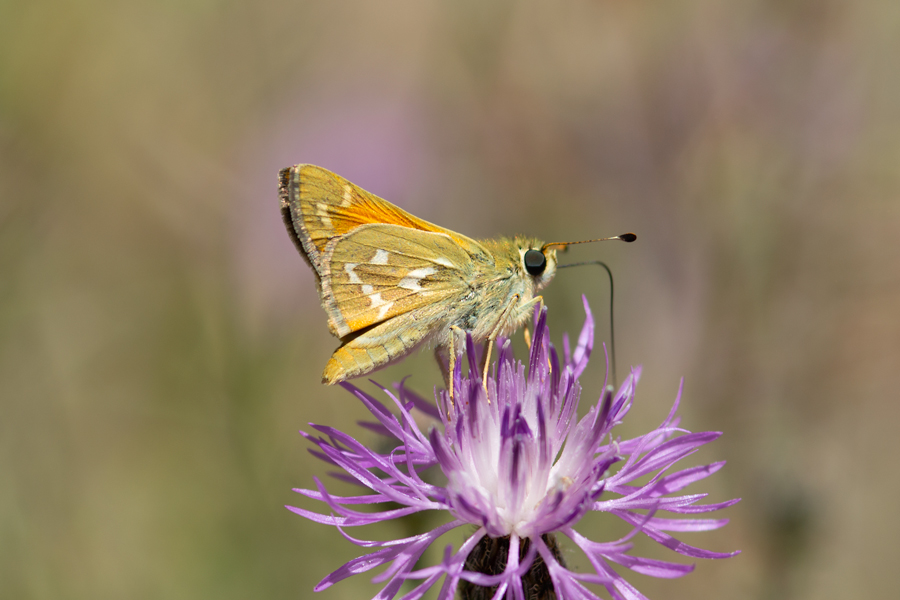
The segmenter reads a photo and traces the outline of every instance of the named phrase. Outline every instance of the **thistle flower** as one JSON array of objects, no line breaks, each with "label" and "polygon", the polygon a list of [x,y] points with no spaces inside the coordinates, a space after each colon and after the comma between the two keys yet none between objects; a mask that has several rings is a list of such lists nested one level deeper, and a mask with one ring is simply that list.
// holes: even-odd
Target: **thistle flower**
[{"label": "thistle flower", "polygon": [[[297,489],[298,493],[326,504],[328,515],[290,506],[290,510],[315,522],[335,526],[349,541],[371,551],[343,565],[315,586],[318,592],[349,576],[385,566],[373,581],[386,583],[375,600],[393,599],[407,580],[420,581],[402,600],[416,600],[443,578],[439,599],[451,599],[459,587],[464,598],[599,598],[585,584],[600,584],[615,598],[645,598],[610,566],[612,562],[636,572],[662,578],[677,578],[693,570],[693,566],[631,555],[633,536],[643,535],[683,556],[694,558],[725,558],[738,554],[707,551],[679,541],[667,532],[717,530],[728,519],[664,518],[659,513],[687,515],[717,511],[739,501],[698,504],[707,494],[679,494],[685,487],[718,471],[725,461],[671,472],[675,464],[722,434],[715,432],[692,433],[677,426],[680,392],[663,424],[646,434],[624,441],[611,433],[631,409],[641,368],[633,369],[615,394],[611,388],[579,420],[577,414],[580,392],[578,378],[586,368],[593,345],[593,319],[585,299],[586,320],[573,353],[565,336],[562,365],[549,339],[545,309],[539,316],[527,366],[514,360],[508,339],[502,345],[485,393],[476,367],[478,355],[470,337],[466,342],[471,377],[462,377],[460,360],[456,363],[454,400],[441,390],[436,407],[398,383],[396,393],[381,387],[397,412],[350,384],[341,384],[361,401],[378,421],[368,426],[393,440],[393,451],[379,453],[333,427],[310,425],[325,437],[303,434],[319,448],[311,453],[344,471],[336,476],[362,485],[371,492],[360,496],[333,496],[317,478],[315,490]],[[408,538],[386,541],[365,541],[350,536],[345,529],[395,519],[423,511],[443,511],[450,520],[434,529]],[[632,531],[619,540],[598,542],[575,531],[576,524],[590,510],[606,513],[630,524]],[[439,564],[416,569],[420,557],[433,542],[453,528],[475,528],[457,550],[448,545]],[[565,536],[586,555],[594,572],[578,572],[568,569],[557,546],[557,533]],[[424,434],[410,412],[415,409],[432,416],[437,423]],[[421,471],[436,464],[446,481],[439,486],[423,478]],[[390,505],[369,513],[352,509],[354,505]]]}]

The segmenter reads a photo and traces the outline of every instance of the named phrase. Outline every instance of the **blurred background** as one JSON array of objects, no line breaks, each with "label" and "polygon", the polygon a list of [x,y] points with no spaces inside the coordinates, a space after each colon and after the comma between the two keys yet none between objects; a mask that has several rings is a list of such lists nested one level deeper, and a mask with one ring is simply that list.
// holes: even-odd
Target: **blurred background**
[{"label": "blurred background", "polygon": [[[728,467],[692,491],[709,491],[713,501],[742,496],[725,530],[682,538],[713,550],[744,550],[737,559],[700,563],[693,575],[670,582],[632,574],[629,580],[651,598],[892,598],[900,587],[897,542],[900,358],[900,3],[890,0],[491,1],[228,2],[213,0],[148,1],[0,1],[0,598],[305,598],[322,577],[359,552],[335,531],[290,514],[283,504],[319,508],[290,492],[329,470],[311,457],[298,431],[311,421],[339,426],[373,443],[375,437],[353,424],[365,411],[348,393],[318,383],[333,348],[309,269],[294,249],[279,218],[277,170],[299,162],[317,163],[428,220],[477,238],[526,232],[547,240],[575,240],[635,231],[639,242],[573,247],[567,260],[605,259],[615,271],[619,368],[642,363],[645,371],[625,435],[644,431],[662,421],[684,376],[683,425],[726,433],[692,462],[728,459]],[[561,272],[546,293],[554,341],[582,325],[581,293],[589,296],[602,337],[608,335],[608,286],[599,269]],[[411,373],[410,385],[427,396],[441,379],[428,351],[375,375],[384,385]],[[328,589],[316,598],[369,598],[378,590],[362,575]],[[600,393],[604,366],[598,358],[584,380],[586,404]],[[588,537],[608,539],[603,519],[586,523]],[[398,533],[385,528],[353,533],[383,540]]]}]

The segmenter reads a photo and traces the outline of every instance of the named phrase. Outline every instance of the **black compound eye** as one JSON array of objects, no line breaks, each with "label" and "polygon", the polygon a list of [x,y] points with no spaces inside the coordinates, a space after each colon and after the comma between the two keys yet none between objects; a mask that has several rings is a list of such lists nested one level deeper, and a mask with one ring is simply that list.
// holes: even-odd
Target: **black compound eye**
[{"label": "black compound eye", "polygon": [[530,249],[524,253],[523,261],[527,272],[534,276],[538,276],[542,274],[546,267],[546,258],[540,250]]}]

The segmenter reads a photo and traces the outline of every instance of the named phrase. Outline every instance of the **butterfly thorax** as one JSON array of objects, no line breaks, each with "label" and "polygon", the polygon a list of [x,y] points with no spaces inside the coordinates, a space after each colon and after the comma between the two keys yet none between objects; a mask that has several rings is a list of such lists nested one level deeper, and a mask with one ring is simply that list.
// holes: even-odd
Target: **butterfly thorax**
[{"label": "butterfly thorax", "polygon": [[523,309],[554,276],[556,267],[555,250],[547,250],[547,266],[541,275],[535,276],[528,273],[523,264],[523,254],[529,250],[540,250],[543,243],[533,238],[517,237],[479,240],[478,244],[486,251],[473,256],[469,272],[465,276],[468,284],[466,292],[454,306],[449,324],[471,333],[476,341],[485,340],[498,324],[497,320],[505,311],[509,311],[500,328],[500,334],[506,336],[516,331],[531,315],[531,309]]}]

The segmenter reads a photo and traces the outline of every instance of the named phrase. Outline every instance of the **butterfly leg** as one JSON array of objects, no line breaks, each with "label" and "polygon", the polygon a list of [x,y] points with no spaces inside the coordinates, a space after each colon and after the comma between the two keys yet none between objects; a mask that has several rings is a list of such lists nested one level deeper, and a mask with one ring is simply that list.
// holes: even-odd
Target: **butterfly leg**
[{"label": "butterfly leg", "polygon": [[[449,327],[451,331],[448,342],[447,347],[439,346],[435,349],[435,354],[441,368],[445,383],[445,387],[448,389],[451,405],[453,401],[455,392],[454,388],[455,372],[455,368],[457,359],[456,342],[457,338],[464,337],[465,333],[460,327],[453,325]],[[449,355],[444,353],[449,349]]]},{"label": "butterfly leg", "polygon": [[[493,350],[494,339],[496,339],[492,333],[492,337],[489,338],[484,358],[483,372],[482,383],[483,388],[487,398],[487,381],[489,365],[491,354]],[[488,397],[488,404],[490,401]]]},{"label": "butterfly leg", "polygon": [[455,382],[454,377],[455,369],[458,358],[456,349],[458,340],[465,335],[465,331],[456,325],[449,326],[450,334],[445,342],[436,346],[434,350],[434,355],[441,371],[445,386],[448,391],[450,399],[452,405],[455,394]]}]

